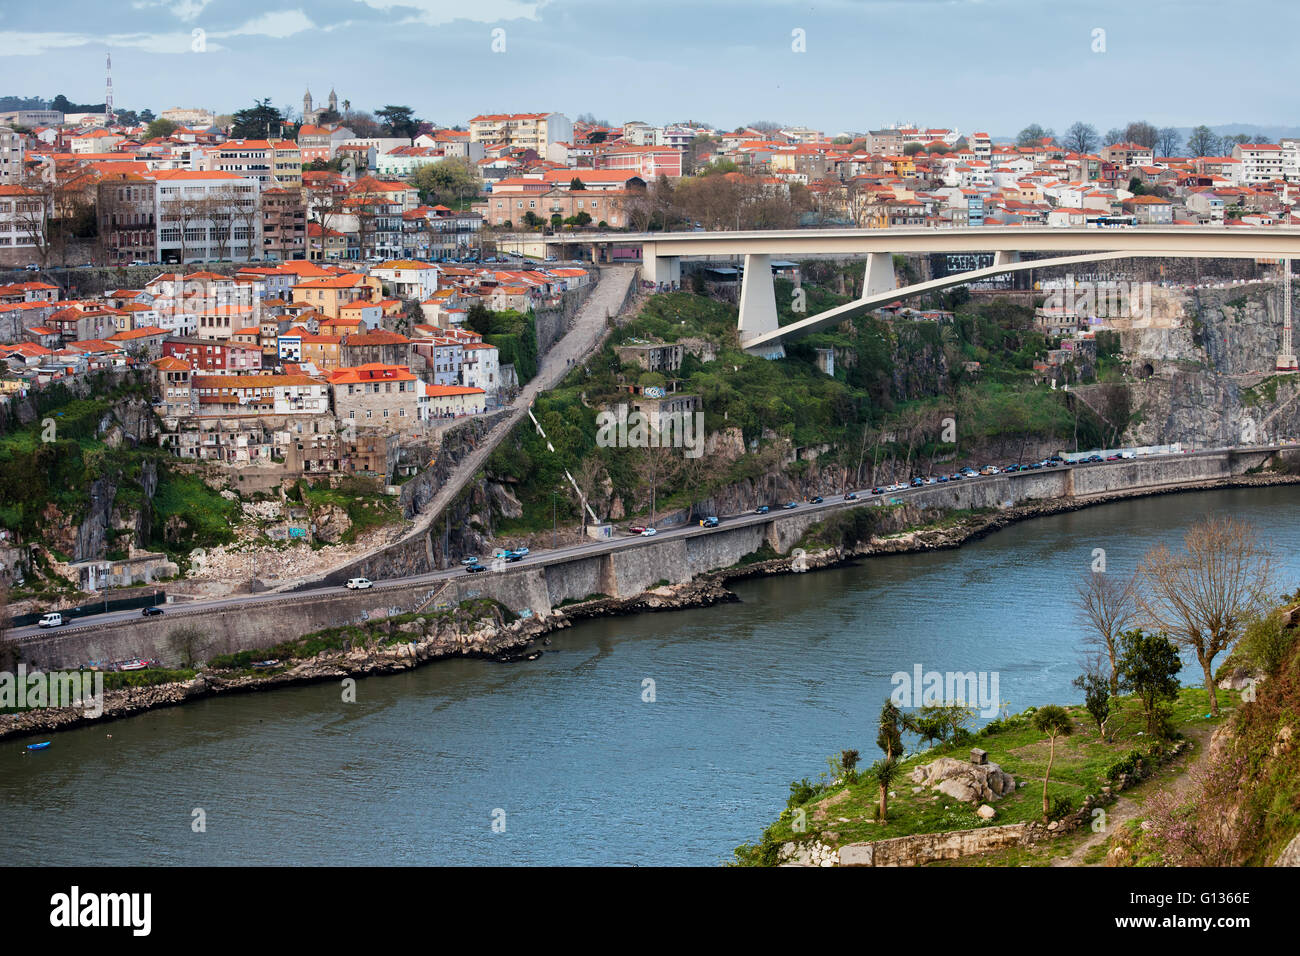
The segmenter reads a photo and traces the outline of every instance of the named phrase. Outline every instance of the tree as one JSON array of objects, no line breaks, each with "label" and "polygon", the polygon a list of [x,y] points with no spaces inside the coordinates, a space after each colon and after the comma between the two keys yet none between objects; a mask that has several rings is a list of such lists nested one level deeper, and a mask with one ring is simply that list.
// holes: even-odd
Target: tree
[{"label": "tree", "polygon": [[1078,153],[1090,153],[1095,149],[1099,141],[1098,133],[1094,126],[1079,121],[1072,124],[1066,131],[1063,144],[1066,149]]},{"label": "tree", "polygon": [[1038,145],[1043,139],[1052,137],[1054,132],[1050,129],[1046,129],[1036,123],[1031,123],[1020,131],[1017,136],[1016,145],[1022,147]]},{"label": "tree", "polygon": [[1111,681],[1114,675],[1113,670],[1108,677],[1099,654],[1088,662],[1084,673],[1074,678],[1072,685],[1084,691],[1084,706],[1097,725],[1099,737],[1106,740],[1106,725],[1110,715]]},{"label": "tree", "polygon": [[1109,129],[1103,138],[1103,145],[1108,146],[1116,144],[1124,141],[1124,130],[1117,128]]},{"label": "tree", "polygon": [[357,137],[368,138],[380,137],[383,133],[383,128],[373,115],[364,111],[350,111],[345,100],[345,107],[343,117],[343,125],[352,130]]},{"label": "tree", "polygon": [[237,139],[262,138],[270,138],[275,131],[283,127],[285,121],[279,109],[271,105],[271,100],[267,98],[255,101],[255,106],[234,112],[230,137]]},{"label": "tree", "polygon": [[913,716],[902,711],[891,699],[887,699],[880,714],[876,742],[878,747],[885,752],[887,760],[902,756],[904,751],[901,734],[904,730],[915,733],[919,732],[916,720]]},{"label": "tree", "polygon": [[1046,705],[1036,711],[1033,718],[1033,724],[1035,728],[1049,738],[1049,761],[1044,776],[1042,795],[1043,822],[1047,824],[1049,817],[1048,790],[1050,775],[1054,760],[1054,746],[1056,738],[1068,736],[1072,733],[1072,725],[1068,713],[1058,705]]},{"label": "tree", "polygon": [[1158,131],[1151,123],[1143,121],[1135,121],[1128,124],[1124,130],[1123,137],[1125,142],[1135,143],[1149,149],[1154,149],[1157,141]]},{"label": "tree", "polygon": [[1231,647],[1249,621],[1267,611],[1274,591],[1273,555],[1259,539],[1253,525],[1227,516],[1212,516],[1191,525],[1184,538],[1184,551],[1176,554],[1163,543],[1148,551],[1139,569],[1145,587],[1140,598],[1141,611],[1151,627],[1167,633],[1177,646],[1193,650],[1202,668],[1213,715],[1219,714],[1213,671],[1214,657]]},{"label": "tree", "polygon": [[144,134],[146,140],[151,140],[155,138],[166,138],[170,136],[179,128],[177,124],[170,120],[161,119],[156,119],[149,123]]},{"label": "tree", "polygon": [[479,179],[473,163],[465,158],[455,157],[417,167],[409,181],[420,193],[422,202],[458,207],[465,197],[477,197],[479,189]]},{"label": "tree", "polygon": [[1166,157],[1175,155],[1182,146],[1182,138],[1177,129],[1170,127],[1165,127],[1158,130],[1156,138],[1156,149],[1158,154]]},{"label": "tree", "polygon": [[571,180],[569,187],[570,191],[582,191],[586,190],[585,184],[580,177],[575,176]]},{"label": "tree", "polygon": [[1220,147],[1220,138],[1212,132],[1208,126],[1200,125],[1193,129],[1187,140],[1187,149],[1194,157],[1219,155]]},{"label": "tree", "polygon": [[417,135],[421,121],[415,118],[412,108],[405,106],[387,105],[376,111],[376,118],[382,122],[384,131],[388,136],[412,139]]},{"label": "tree", "polygon": [[1137,694],[1142,705],[1147,733],[1155,735],[1159,733],[1159,705],[1161,700],[1176,698],[1179,688],[1177,676],[1182,666],[1176,645],[1163,633],[1147,632],[1139,628],[1124,632],[1120,638],[1121,653],[1119,669],[1121,689]]},{"label": "tree", "polygon": [[1112,695],[1118,695],[1118,679],[1117,668],[1120,634],[1128,628],[1137,613],[1136,594],[1136,578],[1117,579],[1104,572],[1088,572],[1076,587],[1076,605],[1083,614],[1092,632],[1087,639],[1088,643],[1097,645],[1105,654],[1109,662],[1108,684]]},{"label": "tree", "polygon": [[877,819],[882,823],[887,822],[889,788],[901,772],[897,760],[889,758],[876,761],[869,769],[868,774],[878,784],[878,806]]}]

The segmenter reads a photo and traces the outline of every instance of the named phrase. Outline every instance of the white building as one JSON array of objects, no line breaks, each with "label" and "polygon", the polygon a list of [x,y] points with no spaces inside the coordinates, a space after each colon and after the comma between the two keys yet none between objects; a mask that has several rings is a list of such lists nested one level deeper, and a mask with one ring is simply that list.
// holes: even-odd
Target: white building
[{"label": "white building", "polygon": [[221,171],[159,170],[150,174],[157,182],[156,198],[157,248],[163,262],[199,262],[220,260],[247,261],[261,256],[261,217],[259,185],[257,181]]},{"label": "white building", "polygon": [[0,185],[16,185],[22,183],[24,178],[25,136],[8,127],[0,127]]}]

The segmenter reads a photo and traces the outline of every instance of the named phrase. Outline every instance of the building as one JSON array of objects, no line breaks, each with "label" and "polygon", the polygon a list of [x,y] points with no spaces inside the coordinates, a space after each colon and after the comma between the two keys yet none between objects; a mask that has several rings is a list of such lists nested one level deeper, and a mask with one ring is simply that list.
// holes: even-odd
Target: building
[{"label": "building", "polygon": [[0,185],[18,185],[23,183],[25,179],[24,168],[26,136],[6,126],[0,126]]},{"label": "building", "polygon": [[465,344],[462,354],[461,384],[482,389],[487,394],[489,401],[495,401],[501,382],[498,349],[494,346],[479,342]]},{"label": "building", "polygon": [[369,274],[382,280],[384,290],[402,298],[424,300],[438,290],[438,267],[428,262],[396,259],[384,262],[370,269]]},{"label": "building", "polygon": [[196,372],[231,374],[258,372],[263,368],[261,347],[232,341],[215,341],[211,339],[183,337],[169,337],[162,342],[162,356],[183,360]]},{"label": "building", "polygon": [[386,425],[398,430],[416,425],[419,421],[418,389],[424,384],[406,366],[380,363],[366,363],[361,365],[341,367],[330,373],[328,379],[334,395],[334,409],[338,418],[351,421],[360,426]]},{"label": "building", "polygon": [[257,181],[262,187],[297,188],[302,186],[302,160],[298,144],[290,140],[276,139],[272,140],[231,140],[220,145],[210,152],[208,158],[210,168]]},{"label": "building", "polygon": [[679,343],[638,343],[616,347],[615,351],[621,361],[634,363],[649,371],[660,372],[670,372],[679,370],[685,353],[685,347]]},{"label": "building", "polygon": [[306,375],[251,374],[247,375],[207,375],[193,374],[191,380],[201,415],[267,413],[279,415],[322,415],[330,412],[330,387],[324,380]]},{"label": "building", "polygon": [[[41,194],[20,185],[0,185],[0,261],[3,261],[5,251],[23,249],[28,256],[43,243],[45,232],[44,226],[47,214],[46,201]],[[9,259],[16,264],[17,259]]]},{"label": "building", "polygon": [[421,383],[420,407],[420,421],[427,421],[459,417],[464,415],[481,414],[486,410],[486,396],[483,390],[475,387]]},{"label": "building", "polygon": [[550,143],[558,142],[571,142],[573,138],[573,123],[562,113],[534,113],[530,114],[486,114],[473,117],[469,122],[469,139],[471,143],[500,144],[512,147],[521,147],[534,150],[538,156],[544,156]]},{"label": "building", "polygon": [[1235,171],[1238,183],[1248,185],[1263,183],[1284,179],[1285,168],[1283,146],[1270,144],[1238,144],[1233,147],[1232,156],[1240,161]]},{"label": "building", "polygon": [[212,112],[204,109],[182,108],[177,107],[165,110],[159,114],[159,118],[164,119],[184,127],[208,128],[214,124],[215,116]]},{"label": "building", "polygon": [[301,281],[293,286],[293,301],[304,303],[329,318],[340,318],[340,306],[357,301],[373,301],[380,297],[382,287],[379,279],[355,273],[349,273]]},{"label": "building", "polygon": [[309,88],[305,92],[303,100],[302,123],[312,125],[318,124],[323,113],[327,112],[338,115],[338,98],[336,92],[331,88],[325,108],[313,108],[313,101]]},{"label": "building", "polygon": [[1123,201],[1122,206],[1124,212],[1134,216],[1137,224],[1167,225],[1173,223],[1173,203],[1166,199],[1149,195],[1137,195]]},{"label": "building", "polygon": [[157,181],[147,176],[130,173],[105,173],[96,185],[96,208],[99,221],[99,245],[104,264],[119,265],[135,261],[154,262],[158,260],[157,239]]},{"label": "building", "polygon": [[159,170],[150,174],[156,181],[156,211],[158,256],[162,262],[188,263],[226,259],[246,261],[260,257],[262,219],[259,201],[259,182],[223,171]]},{"label": "building", "polygon": [[277,188],[265,189],[262,193],[262,259],[285,261],[305,258],[307,251],[307,217],[306,206],[301,188]]}]

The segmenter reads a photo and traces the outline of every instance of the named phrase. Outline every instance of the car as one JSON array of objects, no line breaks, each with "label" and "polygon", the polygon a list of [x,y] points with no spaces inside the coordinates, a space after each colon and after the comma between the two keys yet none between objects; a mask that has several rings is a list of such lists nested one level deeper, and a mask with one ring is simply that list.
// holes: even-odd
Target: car
[{"label": "car", "polygon": [[24,267],[24,271],[40,272],[40,266],[36,263],[29,263]]},{"label": "car", "polygon": [[462,558],[461,563],[463,565],[475,565],[480,563],[478,558],[474,556]]},{"label": "car", "polygon": [[1040,470],[1043,466],[1041,462],[1035,462],[1028,465],[1027,468],[1031,470]]},{"label": "car", "polygon": [[514,549],[514,553],[522,557],[530,554],[530,549],[527,547],[522,547],[520,548]]},{"label": "car", "polygon": [[131,266],[146,266],[151,265],[151,263],[143,260],[133,260],[128,264]]},{"label": "car", "polygon": [[799,503],[792,501],[786,503],[783,507],[786,510],[791,510],[797,508],[798,504]]},{"label": "car", "polygon": [[924,480],[919,477],[913,477],[909,483],[911,487],[919,487],[924,484]]},{"label": "car", "polygon": [[820,504],[824,502],[824,498],[820,495],[814,497],[810,499],[810,503],[815,504]]},{"label": "car", "polygon": [[1097,454],[1093,454],[1084,459],[1086,462],[1093,463],[1098,463],[1103,461],[1102,457]]},{"label": "car", "polygon": [[856,492],[851,492],[846,494],[845,493],[843,500],[848,501],[857,500],[859,496]]},{"label": "car", "polygon": [[467,573],[475,573],[487,571],[487,568],[481,564],[475,564],[467,565],[466,570]]},{"label": "car", "polygon": [[879,486],[872,488],[871,493],[873,495],[879,495],[884,493],[885,489],[884,487]]},{"label": "car", "polygon": [[755,514],[766,514],[770,512],[770,507],[766,505],[762,505],[755,509]]},{"label": "car", "polygon": [[646,530],[645,526],[630,526],[628,529],[628,533],[634,535],[640,535]]},{"label": "car", "polygon": [[41,628],[58,627],[63,625],[64,623],[61,613],[55,612],[46,613],[39,621],[37,625]]},{"label": "car", "polygon": [[657,534],[657,530],[653,527],[645,527],[641,533],[641,535],[646,537],[653,536]]},{"label": "car", "polygon": [[155,606],[149,606],[142,608],[142,617],[158,616],[164,613],[163,609]]},{"label": "car", "polygon": [[719,526],[719,519],[715,516],[707,516],[699,520],[699,524],[701,527],[714,528]]},{"label": "car", "polygon": [[346,587],[353,590],[360,589],[367,589],[371,587],[372,583],[369,579],[362,577],[356,577],[348,580]]},{"label": "car", "polygon": [[524,555],[513,551],[508,553],[504,559],[507,562],[513,563],[516,562],[521,561]]},{"label": "car", "polygon": [[986,465],[980,470],[979,475],[986,476],[995,475],[999,473],[998,467],[991,465]]}]

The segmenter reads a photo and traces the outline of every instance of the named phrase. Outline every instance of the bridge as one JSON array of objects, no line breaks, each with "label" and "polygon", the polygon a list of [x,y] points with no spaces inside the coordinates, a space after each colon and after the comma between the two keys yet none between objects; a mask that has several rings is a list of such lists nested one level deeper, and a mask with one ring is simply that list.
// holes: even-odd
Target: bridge
[{"label": "bridge", "polygon": [[[1276,258],[1286,260],[1300,255],[1300,229],[1208,226],[1169,226],[1102,228],[1020,226],[937,229],[806,229],[762,231],[601,234],[589,237],[553,237],[543,240],[547,245],[591,245],[593,253],[602,245],[641,245],[643,279],[657,284],[679,282],[682,258],[743,256],[745,266],[739,308],[740,343],[748,352],[770,358],[784,356],[783,341],[831,327],[896,300],[1024,270],[1124,258]],[[860,299],[782,327],[778,321],[771,265],[772,256],[866,255],[866,277]],[[897,288],[892,255],[931,253],[994,253],[993,265]],[[1278,370],[1296,370],[1288,321],[1285,325]],[[1050,255],[1025,262],[1019,256],[1025,252]]]}]

